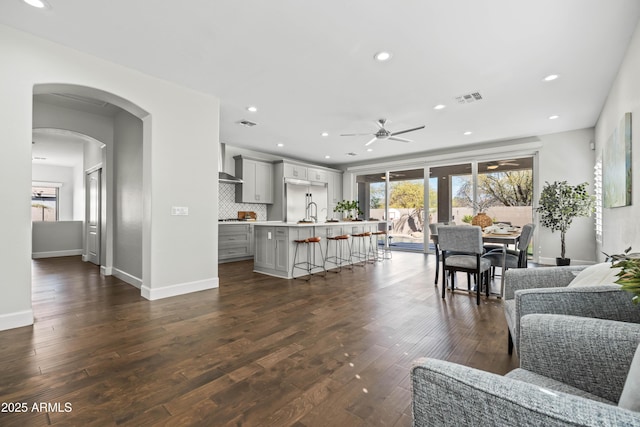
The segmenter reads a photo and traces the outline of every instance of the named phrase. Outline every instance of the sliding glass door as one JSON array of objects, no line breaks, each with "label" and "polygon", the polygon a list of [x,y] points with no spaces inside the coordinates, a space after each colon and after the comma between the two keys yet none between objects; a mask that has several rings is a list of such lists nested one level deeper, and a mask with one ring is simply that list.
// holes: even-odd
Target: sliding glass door
[{"label": "sliding glass door", "polygon": [[424,244],[425,211],[424,198],[424,169],[413,169],[411,170],[387,171],[365,175],[361,175],[356,178],[358,185],[358,197],[361,207],[365,201],[364,217],[385,220],[389,239],[389,245],[390,249],[424,252]]}]

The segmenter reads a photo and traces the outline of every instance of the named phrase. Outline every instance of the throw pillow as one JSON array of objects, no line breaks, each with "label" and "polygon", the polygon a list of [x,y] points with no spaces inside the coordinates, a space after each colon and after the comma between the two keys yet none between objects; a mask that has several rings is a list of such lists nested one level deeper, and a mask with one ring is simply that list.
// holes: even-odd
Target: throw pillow
[{"label": "throw pillow", "polygon": [[607,262],[601,263],[590,266],[579,272],[575,278],[570,283],[567,287],[594,286],[612,284],[619,278],[617,274],[622,269],[618,268],[611,268],[611,264]]},{"label": "throw pillow", "polygon": [[628,375],[621,395],[618,404],[619,407],[633,411],[640,412],[640,345],[636,351],[630,367]]}]

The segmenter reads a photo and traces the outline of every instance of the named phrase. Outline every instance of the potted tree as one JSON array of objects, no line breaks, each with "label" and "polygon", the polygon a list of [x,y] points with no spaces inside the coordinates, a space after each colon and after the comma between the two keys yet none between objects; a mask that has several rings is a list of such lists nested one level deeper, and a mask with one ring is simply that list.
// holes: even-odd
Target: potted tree
[{"label": "potted tree", "polygon": [[570,259],[565,257],[566,244],[565,239],[566,233],[570,226],[574,218],[582,216],[590,216],[594,209],[595,198],[587,193],[587,182],[575,186],[568,184],[567,181],[554,181],[551,185],[546,181],[540,196],[539,206],[536,210],[540,215],[540,224],[545,227],[550,228],[552,232],[556,231],[560,231],[561,239],[561,250],[560,257],[556,259],[556,265],[570,265]]}]

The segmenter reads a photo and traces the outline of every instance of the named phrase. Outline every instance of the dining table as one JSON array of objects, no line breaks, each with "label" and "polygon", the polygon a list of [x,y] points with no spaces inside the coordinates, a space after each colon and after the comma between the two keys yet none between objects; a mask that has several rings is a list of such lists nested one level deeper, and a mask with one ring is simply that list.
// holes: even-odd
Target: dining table
[{"label": "dining table", "polygon": [[483,237],[483,243],[497,244],[502,245],[502,262],[501,283],[499,296],[501,299],[504,294],[505,273],[506,267],[506,257],[508,245],[517,245],[519,239],[521,234],[521,228],[514,228],[505,232],[499,231],[483,232],[482,239]]}]

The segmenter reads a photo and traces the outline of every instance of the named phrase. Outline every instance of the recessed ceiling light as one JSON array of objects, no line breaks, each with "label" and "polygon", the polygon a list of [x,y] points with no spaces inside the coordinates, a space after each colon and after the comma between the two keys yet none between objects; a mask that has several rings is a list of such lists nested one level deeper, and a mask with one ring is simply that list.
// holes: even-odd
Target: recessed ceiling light
[{"label": "recessed ceiling light", "polygon": [[277,143],[277,145],[276,143],[277,147],[282,147],[285,145],[282,143]]},{"label": "recessed ceiling light", "polygon": [[329,133],[327,132],[322,132],[321,136],[325,137],[329,136]]},{"label": "recessed ceiling light", "polygon": [[548,119],[553,120],[557,119],[560,117],[557,115],[553,115],[548,117],[550,118]]},{"label": "recessed ceiling light", "polygon": [[33,7],[39,8],[41,9],[50,7],[47,2],[46,2],[43,0],[23,0],[23,2]]},{"label": "recessed ceiling light", "polygon": [[325,155],[325,159],[330,159],[331,158],[330,155]]},{"label": "recessed ceiling light", "polygon": [[559,76],[555,74],[553,74],[546,76],[543,80],[547,82],[552,81],[558,78]]},{"label": "recessed ceiling light", "polygon": [[385,51],[380,51],[382,52],[379,52],[374,55],[374,59],[381,62],[387,61],[391,58],[391,54],[390,53]]},{"label": "recessed ceiling light", "polygon": [[370,152],[374,151],[373,150],[372,148],[369,148],[365,151]]},{"label": "recessed ceiling light", "polygon": [[248,106],[246,109],[250,112],[257,112],[257,107],[253,106]]},{"label": "recessed ceiling light", "polygon": [[472,133],[471,131],[467,131],[462,134],[466,136],[468,135],[471,135]]},{"label": "recessed ceiling light", "polygon": [[440,110],[445,108],[446,106],[442,104],[439,104],[433,107],[436,110]]}]

